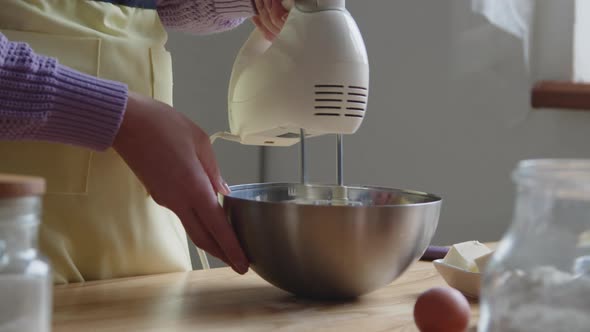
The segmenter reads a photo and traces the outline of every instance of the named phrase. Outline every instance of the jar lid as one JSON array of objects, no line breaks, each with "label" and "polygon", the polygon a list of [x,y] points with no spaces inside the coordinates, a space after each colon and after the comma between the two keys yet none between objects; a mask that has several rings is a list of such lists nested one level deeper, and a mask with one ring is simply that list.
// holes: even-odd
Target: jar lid
[{"label": "jar lid", "polygon": [[41,195],[45,193],[45,180],[40,177],[26,176],[6,174],[0,174],[0,199],[12,198]]}]

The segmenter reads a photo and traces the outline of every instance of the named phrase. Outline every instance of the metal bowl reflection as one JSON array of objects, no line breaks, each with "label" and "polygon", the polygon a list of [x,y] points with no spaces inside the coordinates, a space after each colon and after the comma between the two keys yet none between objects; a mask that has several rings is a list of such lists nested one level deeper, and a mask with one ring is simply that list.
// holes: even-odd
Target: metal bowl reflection
[{"label": "metal bowl reflection", "polygon": [[424,253],[436,230],[442,199],[430,194],[389,188],[321,185],[307,185],[283,183],[263,183],[233,186],[231,195],[222,197],[222,204],[251,263],[251,268],[264,279],[277,287],[299,296],[322,299],[337,299],[357,297],[389,284],[403,272]]}]

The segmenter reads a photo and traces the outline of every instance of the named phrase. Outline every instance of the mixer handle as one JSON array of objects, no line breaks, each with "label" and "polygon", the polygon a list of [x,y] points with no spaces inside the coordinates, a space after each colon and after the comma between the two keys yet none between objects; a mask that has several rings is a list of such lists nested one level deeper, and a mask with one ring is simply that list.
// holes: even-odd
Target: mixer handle
[{"label": "mixer handle", "polygon": [[[238,53],[236,60],[234,64],[233,72],[238,72],[246,66],[255,58],[265,53],[269,48],[272,44],[272,42],[268,41],[264,36],[259,30],[258,28],[255,28],[243,45]],[[293,7],[295,2],[300,0],[282,0],[282,6],[287,10],[291,10]]]},{"label": "mixer handle", "polygon": [[[269,49],[273,42],[268,41],[260,31],[256,28],[250,35],[238,53],[234,64],[233,71],[238,76],[244,68],[248,66],[252,60],[262,55]],[[298,13],[305,14],[331,9],[345,9],[346,0],[282,0],[282,4],[285,9],[290,11],[297,10]],[[231,86],[229,91],[233,91],[233,86]]]},{"label": "mixer handle", "polygon": [[[268,41],[260,31],[256,27],[243,45],[238,54],[234,66],[233,71],[238,73],[252,61],[252,60],[266,52],[272,44],[272,42]],[[290,11],[295,5],[300,13],[308,13],[320,11],[328,9],[345,9],[345,0],[282,0],[282,4],[284,8]]]},{"label": "mixer handle", "polygon": [[243,68],[247,66],[252,60],[265,53],[269,48],[272,44],[272,42],[268,41],[260,31],[256,27],[249,37],[243,45],[238,54],[234,65],[233,72],[239,72]]},{"label": "mixer handle", "polygon": [[329,9],[345,9],[345,0],[287,0],[283,0],[282,4],[285,8],[289,9],[291,7],[287,7],[287,2],[292,6],[294,1],[295,6],[299,9],[304,12],[312,12],[324,10]]}]

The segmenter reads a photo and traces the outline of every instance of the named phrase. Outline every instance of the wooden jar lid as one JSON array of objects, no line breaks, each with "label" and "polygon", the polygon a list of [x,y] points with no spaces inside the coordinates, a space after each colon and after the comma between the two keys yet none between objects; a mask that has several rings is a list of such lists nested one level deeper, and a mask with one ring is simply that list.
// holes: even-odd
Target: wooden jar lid
[{"label": "wooden jar lid", "polygon": [[45,192],[45,180],[40,177],[26,176],[6,174],[0,174],[0,199],[12,198],[43,195]]}]

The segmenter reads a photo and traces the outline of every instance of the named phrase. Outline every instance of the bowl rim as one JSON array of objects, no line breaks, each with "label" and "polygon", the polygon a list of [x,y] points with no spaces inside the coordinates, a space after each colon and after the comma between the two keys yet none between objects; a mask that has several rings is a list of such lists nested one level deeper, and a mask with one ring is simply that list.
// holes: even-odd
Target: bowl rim
[{"label": "bowl rim", "polygon": [[[295,185],[301,185],[301,183],[291,182],[263,182],[259,183],[251,183],[234,185],[230,186],[231,193],[227,195],[223,194],[219,194],[223,199],[227,199],[246,202],[254,202],[262,204],[285,205],[307,206],[319,208],[333,207],[344,208],[352,208],[356,209],[363,208],[388,208],[395,207],[400,208],[407,207],[405,208],[433,205],[440,205],[443,200],[440,196],[434,194],[413,190],[367,185],[345,185],[344,187],[348,189],[357,189],[361,190],[365,189],[380,190],[420,196],[427,198],[429,201],[420,203],[402,204],[377,205],[365,206],[343,206],[325,205],[303,204],[296,204],[288,202],[261,201],[257,201],[240,197],[232,196],[234,192],[257,188],[287,187],[291,187]],[[310,183],[304,185],[312,187],[337,187],[338,185],[332,184]]]}]

